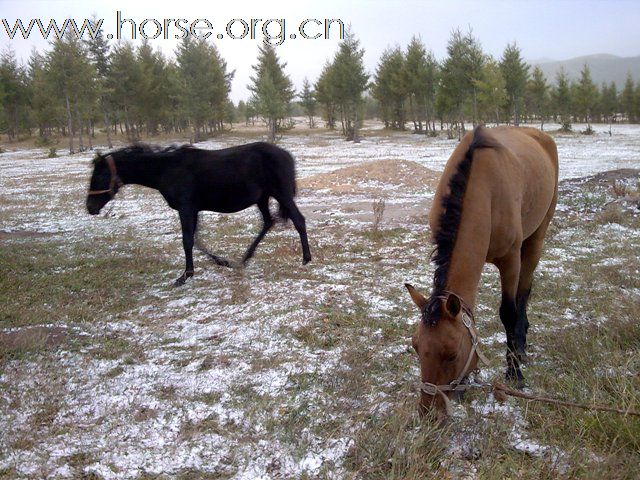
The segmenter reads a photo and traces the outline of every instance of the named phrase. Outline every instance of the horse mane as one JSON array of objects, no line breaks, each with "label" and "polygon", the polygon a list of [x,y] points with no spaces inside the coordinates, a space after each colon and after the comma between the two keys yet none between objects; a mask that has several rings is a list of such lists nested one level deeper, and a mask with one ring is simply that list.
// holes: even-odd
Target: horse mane
[{"label": "horse mane", "polygon": [[487,135],[485,127],[477,126],[474,131],[472,140],[462,160],[458,163],[456,172],[452,175],[449,181],[449,193],[442,198],[442,212],[439,218],[438,229],[434,234],[435,249],[432,255],[432,261],[436,266],[434,276],[432,293],[423,312],[422,319],[427,325],[435,325],[443,313],[441,297],[446,287],[449,267],[461,221],[463,200],[469,180],[475,149],[486,148],[496,148],[500,146],[495,140]]},{"label": "horse mane", "polygon": [[201,150],[189,144],[175,145],[164,147],[139,142],[104,154],[100,154],[93,160],[94,164],[109,155],[113,155],[117,157],[124,157],[132,155],[143,155],[153,157],[161,157],[163,158],[175,154],[182,154],[189,151],[199,151]]}]

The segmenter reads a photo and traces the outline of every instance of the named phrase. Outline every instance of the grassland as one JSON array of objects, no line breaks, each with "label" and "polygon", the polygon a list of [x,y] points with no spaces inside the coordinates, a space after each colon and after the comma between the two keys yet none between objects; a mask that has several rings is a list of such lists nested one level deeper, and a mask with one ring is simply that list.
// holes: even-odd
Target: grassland
[{"label": "grassland", "polygon": [[[409,345],[417,315],[402,285],[408,280],[426,290],[430,283],[428,226],[416,206],[431,196],[433,186],[391,181],[379,189],[387,200],[387,212],[374,230],[371,187],[340,193],[315,186],[302,189],[299,197],[308,220],[314,262],[302,267],[299,242],[292,226],[279,225],[260,247],[253,262],[244,270],[223,269],[196,255],[196,277],[180,289],[170,285],[183,266],[177,217],[152,191],[127,186],[108,217],[90,218],[82,211],[90,157],[36,161],[0,157],[5,172],[0,197],[0,478],[132,478],[136,479],[275,478],[389,478],[531,478],[637,478],[640,461],[640,420],[634,418],[554,407],[511,399],[505,405],[482,393],[470,393],[456,406],[454,419],[442,428],[418,418],[416,404],[417,361]],[[637,190],[638,170],[563,182],[559,209],[550,231],[531,300],[530,362],[525,371],[530,389],[573,400],[640,409],[640,216],[635,203],[622,201],[612,187],[613,178]],[[504,366],[504,335],[497,315],[499,284],[496,270],[487,266],[481,285],[477,315],[480,334],[491,366],[481,373],[484,380],[501,379]],[[203,215],[203,241],[214,250],[238,258],[258,230],[258,214],[251,211],[236,215]],[[323,174],[317,161],[308,174]],[[302,174],[306,175],[304,156],[298,153]],[[392,206],[399,197],[408,211]]]}]

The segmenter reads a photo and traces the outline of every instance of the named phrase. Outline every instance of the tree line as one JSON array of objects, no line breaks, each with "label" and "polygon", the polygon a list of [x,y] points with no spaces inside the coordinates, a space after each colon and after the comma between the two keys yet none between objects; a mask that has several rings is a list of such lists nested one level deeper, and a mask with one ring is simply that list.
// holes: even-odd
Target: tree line
[{"label": "tree line", "polygon": [[507,123],[516,124],[538,122],[543,129],[545,121],[552,120],[561,124],[563,130],[570,130],[573,122],[587,123],[587,133],[591,132],[591,122],[640,121],[640,81],[636,86],[629,74],[623,90],[619,93],[615,82],[598,86],[593,82],[589,67],[585,64],[577,81],[571,81],[563,69],[558,72],[554,83],[550,84],[538,66],[533,68],[524,61],[520,49],[515,43],[507,45],[501,57],[497,59],[483,52],[480,42],[469,32],[465,34],[455,29],[447,45],[447,58],[438,63],[419,38],[414,37],[404,51],[400,47],[388,48],[382,55],[375,72],[371,93],[379,101],[381,118],[388,128],[403,130],[410,124],[416,132],[434,133],[437,128],[464,133],[464,123]]},{"label": "tree line", "polygon": [[561,69],[551,85],[538,66],[532,69],[523,59],[521,51],[515,43],[507,45],[499,60],[483,52],[480,42],[472,34],[454,30],[448,42],[446,58],[439,62],[418,36],[414,37],[405,49],[395,47],[384,50],[372,76],[367,73],[363,61],[364,50],[355,36],[349,31],[314,83],[305,78],[301,92],[296,92],[283,62],[273,46],[260,46],[249,87],[251,98],[234,105],[229,96],[234,74],[213,44],[187,36],[177,45],[174,59],[169,59],[145,41],[136,48],[130,42],[111,44],[102,36],[86,41],[71,34],[53,42],[46,52],[33,51],[26,65],[20,64],[10,49],[0,54],[0,132],[13,141],[22,136],[36,135],[39,143],[46,146],[55,136],[68,137],[70,150],[90,148],[96,127],[105,130],[110,148],[112,135],[121,134],[131,142],[163,133],[188,135],[194,142],[220,132],[237,121],[252,122],[263,121],[273,142],[282,131],[292,128],[291,113],[305,114],[311,128],[316,127],[316,117],[321,115],[327,128],[339,130],[346,139],[356,141],[364,117],[379,117],[387,128],[434,135],[444,129],[452,136],[464,133],[465,123],[523,123],[555,121],[568,131],[574,122],[590,123],[621,121],[636,122],[640,120],[640,82],[635,84],[630,74],[621,92],[613,82],[596,86],[586,63],[578,80],[572,82]]}]

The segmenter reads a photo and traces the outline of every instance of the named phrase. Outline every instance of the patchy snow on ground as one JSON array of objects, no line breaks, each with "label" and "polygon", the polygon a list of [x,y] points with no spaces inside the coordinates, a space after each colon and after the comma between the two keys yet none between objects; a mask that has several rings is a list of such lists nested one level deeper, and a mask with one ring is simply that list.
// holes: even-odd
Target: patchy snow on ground
[{"label": "patchy snow on ground", "polygon": [[[92,152],[48,158],[42,149],[0,153],[0,231],[63,235],[70,255],[74,245],[95,243],[93,255],[114,256],[138,248],[155,247],[159,259],[174,266],[143,291],[122,293],[137,296],[136,308],[115,317],[108,312],[97,312],[93,324],[56,324],[96,338],[113,336],[129,340],[132,352],[124,358],[99,358],[90,343],[79,349],[63,348],[50,356],[11,360],[0,373],[0,469],[12,468],[23,477],[72,478],[92,473],[105,480],[194,471],[236,479],[287,478],[320,475],[341,479],[350,475],[342,465],[354,440],[351,410],[368,411],[376,405],[390,405],[399,383],[418,376],[417,364],[409,371],[381,373],[371,390],[354,399],[339,392],[349,387],[353,352],[340,343],[340,323],[362,322],[362,344],[377,342],[371,362],[390,362],[408,353],[411,316],[398,322],[407,335],[388,337],[395,331],[382,321],[405,310],[407,299],[402,284],[409,280],[426,288],[431,280],[426,264],[430,248],[425,216],[433,194],[431,188],[403,188],[380,180],[362,182],[361,190],[333,196],[324,189],[304,189],[297,201],[306,218],[313,245],[327,256],[301,269],[296,235],[290,226],[278,226],[259,249],[255,262],[243,272],[215,268],[196,255],[198,275],[180,290],[167,287],[183,266],[177,214],[166,206],[158,193],[138,186],[126,186],[112,204],[109,215],[89,216],[84,208],[91,167]],[[279,144],[296,156],[298,177],[306,178],[375,160],[411,161],[440,172],[458,140],[382,131],[370,124],[360,144],[346,142],[333,133],[284,135]],[[595,135],[556,134],[563,179],[581,177],[616,168],[640,166],[640,127],[614,124],[611,137],[598,125]],[[569,228],[555,234],[562,247],[550,248],[541,262],[545,276],[561,276],[571,263],[627,239],[640,237],[639,232],[610,222],[596,232],[597,244]],[[514,448],[532,455],[549,455],[555,463],[562,453],[523,434],[526,424],[519,409],[490,402],[471,406],[483,414],[506,414],[516,419],[509,441]],[[205,233],[225,228],[248,244],[258,230],[259,216],[254,208],[234,215],[202,214]],[[387,199],[382,235],[371,233],[372,201],[380,196]],[[34,439],[33,417],[45,410],[42,399],[55,399],[57,410]],[[221,148],[250,141],[233,133],[196,145],[203,148]],[[585,209],[602,200],[597,192],[592,197],[562,199],[558,209],[575,211],[578,200]],[[481,339],[485,346],[503,345],[506,336],[496,328]],[[266,263],[284,257],[297,275],[293,282],[278,264]],[[482,288],[498,299],[494,270],[492,280],[483,280]],[[358,242],[376,243],[374,262],[370,250],[358,250]],[[493,314],[496,305],[479,304],[479,316]],[[406,246],[423,239],[419,251],[406,252]],[[615,259],[600,260],[599,267],[617,267]],[[400,238],[390,228],[403,226]],[[566,318],[573,321],[575,313],[568,308]],[[116,238],[109,246],[100,240],[105,238]],[[225,251],[229,246],[221,244],[215,250]]]}]

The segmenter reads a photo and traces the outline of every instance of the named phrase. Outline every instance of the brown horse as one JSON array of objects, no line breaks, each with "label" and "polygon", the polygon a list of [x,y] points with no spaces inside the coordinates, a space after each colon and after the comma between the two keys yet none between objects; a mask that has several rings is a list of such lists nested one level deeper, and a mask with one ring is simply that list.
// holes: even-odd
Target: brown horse
[{"label": "brown horse", "polygon": [[449,398],[455,391],[463,391],[465,378],[477,367],[479,356],[473,311],[482,270],[485,262],[493,263],[499,269],[502,291],[500,315],[507,336],[507,378],[522,387],[525,383],[519,364],[525,360],[526,335],[528,328],[527,303],[531,288],[533,273],[540,258],[544,238],[557,202],[558,162],[556,143],[547,135],[533,128],[501,127],[489,129],[479,127],[464,137],[449,159],[437,189],[430,214],[430,224],[435,245],[433,260],[436,267],[431,295],[428,300],[410,285],[406,285],[413,300],[423,315],[413,335],[413,346],[419,356],[421,371],[421,405],[426,408],[434,404],[438,411],[449,410]]}]

